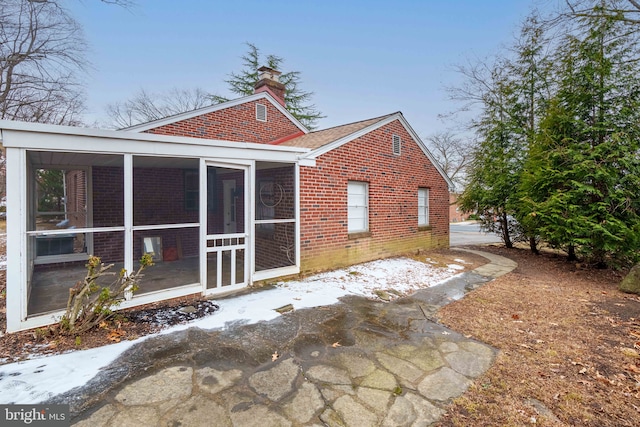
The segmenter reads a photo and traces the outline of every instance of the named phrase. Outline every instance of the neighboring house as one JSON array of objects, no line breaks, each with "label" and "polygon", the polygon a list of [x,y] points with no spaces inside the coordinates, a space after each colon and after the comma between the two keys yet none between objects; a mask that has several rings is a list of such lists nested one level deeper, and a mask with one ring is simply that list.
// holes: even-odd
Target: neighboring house
[{"label": "neighboring house", "polygon": [[457,193],[451,192],[449,196],[450,204],[449,215],[451,223],[466,221],[470,214],[463,211],[459,204],[457,200],[459,196]]},{"label": "neighboring house", "polygon": [[[7,330],[12,331],[50,324],[64,311],[69,288],[84,276],[84,264],[88,254],[99,255],[104,262],[132,271],[143,253],[152,252],[158,263],[146,271],[139,291],[121,304],[123,308],[195,293],[209,295],[239,289],[258,281],[332,268],[428,248],[449,246],[449,189],[453,186],[400,112],[311,133],[284,108],[284,86],[277,81],[278,72],[264,68],[254,95],[118,131],[108,131],[1,121],[2,141],[7,153],[8,211]],[[61,211],[51,201],[64,200]]]}]

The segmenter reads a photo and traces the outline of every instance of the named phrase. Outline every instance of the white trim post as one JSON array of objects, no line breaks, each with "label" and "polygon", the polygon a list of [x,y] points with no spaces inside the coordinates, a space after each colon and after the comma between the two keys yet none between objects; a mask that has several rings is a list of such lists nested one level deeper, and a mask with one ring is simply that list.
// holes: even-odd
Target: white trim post
[{"label": "white trim post", "polygon": [[295,199],[294,203],[295,209],[294,215],[295,219],[295,231],[294,236],[295,242],[296,264],[295,266],[299,269],[301,268],[301,256],[300,252],[301,248],[301,221],[300,200],[301,188],[300,190],[301,179],[300,166],[297,161],[294,165],[295,170],[294,187],[294,195]]},{"label": "white trim post", "polygon": [[21,323],[27,318],[27,270],[28,266],[26,226],[27,195],[27,186],[26,149],[6,148],[6,166],[7,224],[7,238],[6,253],[7,257],[6,298],[7,332],[13,332],[21,329]]},{"label": "white trim post", "polygon": [[208,225],[207,210],[208,178],[207,180],[208,167],[206,161],[202,158],[200,158],[199,163],[199,221],[200,225],[199,234],[199,257],[201,292],[205,296],[208,285],[207,282],[208,255],[207,250],[207,229]]},{"label": "white trim post", "polygon": [[[129,272],[133,272],[133,158],[132,154],[125,153],[123,161],[124,185],[124,242],[124,268]],[[128,290],[125,294],[126,300],[131,300],[133,297],[133,293]]]},{"label": "white trim post", "polygon": [[256,182],[255,184],[257,170],[256,161],[252,161],[250,165],[245,170],[245,188],[244,195],[245,211],[244,215],[245,227],[245,251],[249,253],[245,253],[244,280],[247,286],[253,285],[253,279],[255,268],[255,206],[255,194]]}]

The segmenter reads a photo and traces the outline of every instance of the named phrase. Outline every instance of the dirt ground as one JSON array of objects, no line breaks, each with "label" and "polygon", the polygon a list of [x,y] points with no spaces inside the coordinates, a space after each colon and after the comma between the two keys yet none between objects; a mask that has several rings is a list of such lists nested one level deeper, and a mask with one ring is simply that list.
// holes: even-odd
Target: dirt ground
[{"label": "dirt ground", "polygon": [[622,272],[588,269],[566,261],[564,257],[548,254],[536,256],[525,250],[486,247],[482,248],[517,261],[519,267],[511,273],[495,280],[442,309],[439,313],[441,322],[455,330],[496,347],[499,351],[495,364],[461,397],[450,406],[439,426],[519,426],[528,425],[551,426],[640,426],[640,300],[638,296],[621,293],[615,289],[623,276]]}]

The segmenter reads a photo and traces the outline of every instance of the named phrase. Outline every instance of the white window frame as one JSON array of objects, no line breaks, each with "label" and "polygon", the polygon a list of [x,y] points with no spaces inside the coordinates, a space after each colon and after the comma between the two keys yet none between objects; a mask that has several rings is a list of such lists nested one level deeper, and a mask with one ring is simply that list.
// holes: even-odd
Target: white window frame
[{"label": "white window frame", "polygon": [[425,187],[419,187],[418,190],[418,226],[421,227],[429,226],[429,189]]},{"label": "white window frame", "polygon": [[401,154],[401,150],[402,142],[401,138],[399,135],[393,134],[392,139],[392,150],[394,155],[399,155]]},{"label": "white window frame", "polygon": [[266,105],[257,103],[256,106],[256,120],[259,121],[263,122],[267,122],[267,109]]},{"label": "white window frame", "polygon": [[[354,233],[369,232],[369,186],[368,182],[358,181],[348,181],[347,197],[348,215],[348,234]],[[357,218],[357,224],[355,218]]]}]

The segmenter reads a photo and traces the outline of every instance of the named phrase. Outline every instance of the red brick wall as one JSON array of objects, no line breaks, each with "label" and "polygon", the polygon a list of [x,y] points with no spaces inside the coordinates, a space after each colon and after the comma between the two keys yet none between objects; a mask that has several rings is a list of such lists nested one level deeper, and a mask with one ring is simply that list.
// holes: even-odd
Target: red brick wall
[{"label": "red brick wall", "polygon": [[[184,223],[199,222],[198,210],[187,211],[185,207],[184,194],[184,170],[175,168],[134,168],[134,225]],[[93,181],[93,221],[95,227],[122,226],[124,222],[124,182],[123,169],[116,167],[94,167],[92,175]],[[153,230],[138,231],[134,233],[134,256],[137,260],[142,254],[142,237],[161,236],[164,249],[181,247],[183,257],[196,256],[199,252],[199,236],[197,227],[183,229]],[[122,261],[124,256],[124,235],[121,231],[109,233],[94,233],[94,254],[101,257],[104,262],[115,262]]]},{"label": "red brick wall", "polygon": [[68,215],[69,225],[78,228],[83,228],[87,226],[86,209],[87,211],[86,171],[82,170],[71,170],[66,172],[66,207]]},{"label": "red brick wall", "polygon": [[[433,247],[447,246],[449,242],[449,196],[447,184],[401,124],[398,120],[318,157],[316,167],[301,167],[301,258],[303,271],[326,269]],[[154,129],[153,133],[265,143],[299,131],[274,107],[268,102],[268,123],[255,121],[255,101],[213,113]],[[369,182],[369,235],[356,238],[347,234],[347,184],[349,180]],[[426,229],[417,227],[417,192],[420,187],[429,188],[430,226]],[[392,153],[392,134],[402,137],[402,153],[398,157]],[[114,203],[113,212],[122,212],[116,201],[112,193],[105,194],[103,202]],[[261,241],[261,247],[273,247],[287,243],[275,240],[267,242]],[[151,179],[146,185],[162,185],[163,180]],[[181,186],[172,193],[177,196],[182,190]],[[163,236],[169,243],[173,236]],[[121,184],[117,176],[115,189]],[[115,187],[111,178],[110,191]],[[106,224],[109,220],[97,218]]]},{"label": "red brick wall", "polygon": [[122,167],[101,167],[95,166],[92,168],[93,214],[93,227],[99,227],[124,226],[124,173]]},{"label": "red brick wall", "polygon": [[[449,246],[449,208],[448,187],[446,182],[406,131],[397,120],[327,153],[318,158],[316,167],[301,167],[301,259],[303,272],[337,267],[427,248]],[[370,236],[350,240],[347,230],[347,184],[349,180],[369,182],[369,224]],[[430,217],[428,230],[418,229],[417,219],[418,187],[429,188]],[[400,135],[402,142],[401,155],[397,156],[392,153],[392,134]]]},{"label": "red brick wall", "polygon": [[[241,142],[268,143],[277,139],[294,134],[300,131],[290,120],[268,101],[264,100],[259,100],[238,105],[152,129],[144,132],[165,135],[180,136]],[[267,108],[267,122],[256,121],[256,103],[264,104]]]},{"label": "red brick wall", "polygon": [[[124,180],[123,167],[92,167],[93,201],[93,227],[99,227],[124,226]],[[94,255],[101,257],[103,262],[122,262],[124,258],[124,232],[109,232],[107,233],[94,233],[93,237]]]},{"label": "red brick wall", "polygon": [[199,210],[186,210],[185,203],[184,184],[185,170],[176,168],[146,168],[134,167],[133,174],[133,225],[150,225],[184,223],[195,223],[199,221]]}]

